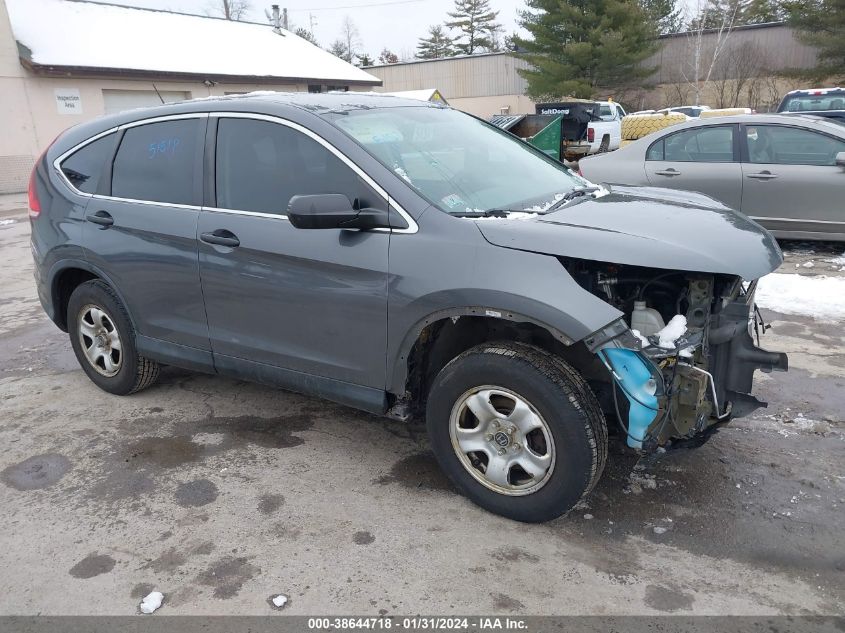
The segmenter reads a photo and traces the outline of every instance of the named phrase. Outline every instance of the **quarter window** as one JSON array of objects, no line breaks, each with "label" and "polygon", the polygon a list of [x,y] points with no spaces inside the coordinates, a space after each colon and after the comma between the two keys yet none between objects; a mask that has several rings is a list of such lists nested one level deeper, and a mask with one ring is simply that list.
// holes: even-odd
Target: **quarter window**
[{"label": "quarter window", "polygon": [[[686,130],[664,137],[662,145],[663,160],[677,162],[732,162],[734,158],[733,143],[734,126],[712,126]],[[661,160],[661,158],[648,158],[652,160]]]},{"label": "quarter window", "polygon": [[807,165],[826,166],[834,166],[837,153],[845,151],[845,141],[808,130],[793,127],[765,125],[750,125],[745,127],[748,146],[749,162],[759,164]]},{"label": "quarter window", "polygon": [[113,167],[112,195],[121,198],[176,204],[195,204],[194,189],[195,168],[197,160],[199,119],[184,119],[145,124],[127,129],[116,155]]},{"label": "quarter window", "polygon": [[383,201],[345,163],[319,143],[298,131],[281,124],[261,120],[221,118],[218,127],[216,162],[216,206],[220,208],[285,215],[291,196],[336,193],[343,194],[361,206],[383,206]]},{"label": "quarter window", "polygon": [[107,160],[110,160],[113,155],[116,133],[111,133],[86,145],[61,162],[61,171],[75,189],[85,193],[93,194],[97,192],[98,185]]}]

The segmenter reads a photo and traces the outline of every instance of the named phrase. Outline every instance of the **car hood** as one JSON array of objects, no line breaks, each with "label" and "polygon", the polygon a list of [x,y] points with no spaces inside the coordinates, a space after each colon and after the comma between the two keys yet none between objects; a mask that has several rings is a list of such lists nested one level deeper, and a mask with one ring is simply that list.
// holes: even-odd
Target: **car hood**
[{"label": "car hood", "polygon": [[773,237],[760,225],[711,198],[695,193],[656,188],[614,186],[607,195],[578,202],[552,213],[526,216],[516,219],[480,219],[475,221],[485,239],[496,246],[557,256],[665,269],[738,275],[747,280],[756,279],[776,269],[783,261],[782,254]]}]

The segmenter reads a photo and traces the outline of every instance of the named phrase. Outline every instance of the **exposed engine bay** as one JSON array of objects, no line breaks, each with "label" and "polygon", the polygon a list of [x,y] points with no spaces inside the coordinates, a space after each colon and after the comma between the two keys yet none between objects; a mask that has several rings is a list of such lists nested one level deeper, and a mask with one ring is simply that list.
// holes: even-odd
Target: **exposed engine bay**
[{"label": "exposed engine bay", "polygon": [[754,304],[755,282],[745,282],[738,276],[657,269],[579,260],[561,260],[579,285],[621,311],[625,317],[590,335],[585,342],[607,369],[612,380],[614,408],[629,446],[650,451],[673,440],[693,438],[730,417],[742,417],[764,404],[751,395],[754,369],[787,371],[787,355],[761,349],[754,344],[767,328]]}]

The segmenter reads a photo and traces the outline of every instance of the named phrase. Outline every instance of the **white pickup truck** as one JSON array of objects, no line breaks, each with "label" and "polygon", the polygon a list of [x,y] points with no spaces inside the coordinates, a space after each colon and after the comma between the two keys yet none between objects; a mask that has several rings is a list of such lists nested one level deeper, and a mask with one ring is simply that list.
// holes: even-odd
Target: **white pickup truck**
[{"label": "white pickup truck", "polygon": [[567,160],[578,160],[584,156],[619,149],[621,142],[621,122],[626,113],[622,106],[612,101],[595,101],[573,99],[554,103],[536,104],[536,113],[546,115],[563,115],[562,134],[565,147],[564,156]]}]

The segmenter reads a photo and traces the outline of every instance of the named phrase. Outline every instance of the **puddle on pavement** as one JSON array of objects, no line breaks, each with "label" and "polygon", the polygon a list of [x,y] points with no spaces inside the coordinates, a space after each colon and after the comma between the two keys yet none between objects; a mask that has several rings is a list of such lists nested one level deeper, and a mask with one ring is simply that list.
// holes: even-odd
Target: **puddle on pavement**
[{"label": "puddle on pavement", "polygon": [[248,558],[228,556],[217,561],[196,578],[199,583],[214,588],[213,594],[215,598],[226,599],[236,596],[244,584],[262,571],[250,563]]},{"label": "puddle on pavement", "polygon": [[91,554],[78,562],[69,570],[69,574],[74,577],[80,579],[88,579],[111,571],[115,566],[116,562],[111,556],[98,554]]},{"label": "puddle on pavement", "polygon": [[176,490],[175,495],[176,503],[182,507],[200,507],[214,502],[218,496],[218,488],[214,483],[206,479],[202,479],[179,484]]},{"label": "puddle on pavement", "polygon": [[17,490],[26,491],[46,488],[58,482],[71,468],[71,462],[63,455],[51,453],[31,457],[19,463],[8,467],[0,473],[0,477],[5,484]]},{"label": "puddle on pavement", "polygon": [[399,460],[391,468],[390,473],[375,479],[374,483],[381,485],[397,483],[406,488],[416,489],[457,492],[440,468],[433,454],[429,451],[413,454]]}]

